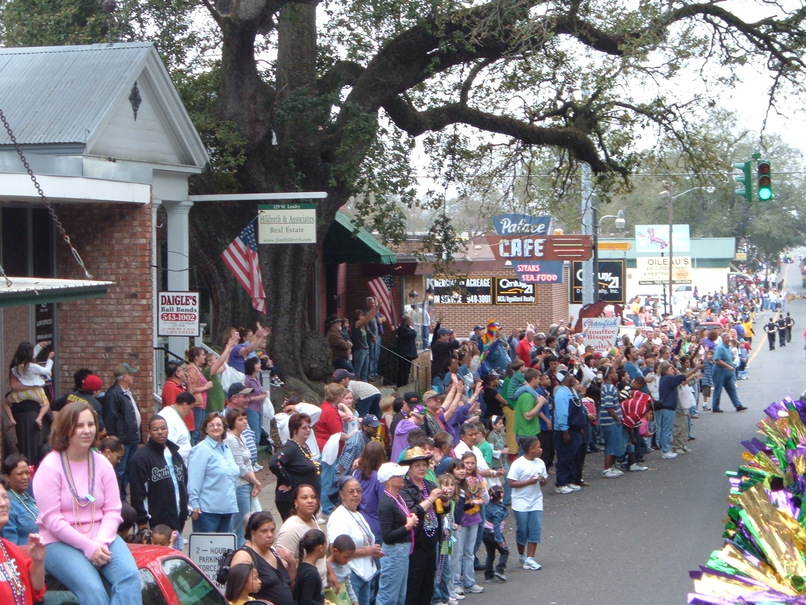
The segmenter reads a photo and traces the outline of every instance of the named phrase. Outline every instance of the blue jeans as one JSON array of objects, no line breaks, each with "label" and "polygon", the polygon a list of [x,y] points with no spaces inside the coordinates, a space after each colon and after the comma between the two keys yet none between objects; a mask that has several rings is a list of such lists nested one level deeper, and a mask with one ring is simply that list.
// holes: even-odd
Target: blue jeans
[{"label": "blue jeans", "polygon": [[372,591],[373,581],[372,579],[368,581],[363,579],[354,572],[351,572],[350,580],[353,590],[357,596],[359,605],[370,605],[373,599]]},{"label": "blue jeans", "polygon": [[[74,593],[82,605],[142,605],[140,574],[132,555],[127,546],[120,537],[116,537],[109,547],[111,554],[111,561],[99,569],[92,564],[80,550],[61,542],[55,542],[46,546],[45,570],[55,577]],[[102,575],[111,586],[111,598],[103,584]]]},{"label": "blue jeans", "polygon": [[262,433],[262,423],[261,412],[255,410],[247,409],[246,412],[249,427],[251,428],[255,435],[256,445],[259,445]]},{"label": "blue jeans", "polygon": [[658,429],[659,439],[659,444],[663,453],[667,453],[672,451],[671,442],[673,430],[675,414],[675,410],[663,409],[659,411],[659,425]]},{"label": "blue jeans", "polygon": [[201,440],[201,434],[200,430],[207,413],[205,408],[194,408],[192,409],[194,422],[194,429],[191,433],[191,441],[192,445],[198,444]]},{"label": "blue jeans", "polygon": [[469,587],[475,585],[475,577],[474,560],[476,540],[480,524],[464,527],[460,527],[457,531],[462,533],[462,545],[461,552],[457,555],[460,559],[459,568],[459,579],[454,574],[454,583],[464,587]]},{"label": "blue jeans", "polygon": [[344,369],[353,374],[354,370],[352,363],[346,358],[341,357],[339,358],[335,358],[332,362],[334,369]]},{"label": "blue jeans", "polygon": [[368,377],[369,364],[368,349],[357,349],[353,351],[353,357],[352,362],[354,370],[355,378],[360,381],[366,381]]},{"label": "blue jeans", "polygon": [[244,533],[244,522],[249,517],[251,504],[251,495],[252,485],[247,483],[246,485],[242,485],[236,486],[236,498],[239,510],[238,514],[232,516],[232,523],[233,521],[232,531],[236,536],[237,548],[242,548],[245,542]]},{"label": "blue jeans", "polygon": [[432,600],[432,604],[448,602],[453,591],[452,583],[452,556],[448,555],[438,555],[437,572],[435,576],[435,585]]},{"label": "blue jeans", "polygon": [[327,515],[331,514],[335,508],[328,495],[334,484],[337,464],[330,465],[323,462],[321,464],[321,494],[320,501],[322,512]]},{"label": "blue jeans", "polygon": [[379,406],[381,397],[380,393],[367,398],[360,399],[355,402],[355,408],[359,417],[362,417],[369,413],[374,415],[380,419],[381,417],[380,407]]},{"label": "blue jeans", "polygon": [[380,560],[379,588],[376,600],[376,605],[405,605],[408,572],[411,544],[407,542],[400,544],[384,544],[382,548],[383,556]]},{"label": "blue jeans", "polygon": [[512,510],[516,523],[516,543],[520,546],[524,546],[529,543],[538,544],[541,542],[543,510],[519,511]]},{"label": "blue jeans", "polygon": [[376,376],[378,371],[378,363],[381,351],[380,336],[377,336],[375,342],[371,342],[368,344],[369,350],[368,359],[369,357],[368,366],[368,374],[372,376]]},{"label": "blue jeans", "polygon": [[198,519],[192,521],[192,531],[195,533],[230,533],[232,529],[232,522],[233,516],[237,516],[237,513],[228,513],[226,514],[212,513],[202,511]]},{"label": "blue jeans", "polygon": [[716,410],[720,409],[720,401],[723,388],[730,399],[732,404],[737,408],[742,405],[738,397],[736,390],[734,373],[729,371],[715,372],[713,377],[714,381],[712,406],[712,410]]}]

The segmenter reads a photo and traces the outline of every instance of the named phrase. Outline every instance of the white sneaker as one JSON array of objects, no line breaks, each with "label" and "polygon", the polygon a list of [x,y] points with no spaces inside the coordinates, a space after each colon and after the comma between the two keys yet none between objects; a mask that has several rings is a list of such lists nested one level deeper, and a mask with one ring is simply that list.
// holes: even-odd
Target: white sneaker
[{"label": "white sneaker", "polygon": [[648,470],[648,467],[642,465],[637,462],[631,465],[630,465],[629,469],[631,472],[638,471],[644,471]]},{"label": "white sneaker", "polygon": [[685,450],[681,448],[678,448],[674,450],[674,453],[678,455],[683,455],[687,452]]},{"label": "white sneaker", "polygon": [[666,452],[662,454],[662,458],[665,459],[672,459],[677,457],[676,453],[669,451],[671,452]]},{"label": "white sneaker", "polygon": [[616,470],[617,469],[610,468],[606,469],[602,472],[603,477],[608,478],[616,478],[621,476],[622,474],[621,472]]},{"label": "white sneaker", "polygon": [[583,490],[581,486],[576,484],[575,484],[572,483],[568,484],[569,489],[570,487],[574,492]]},{"label": "white sneaker", "polygon": [[[475,584],[469,587],[464,587],[464,589],[465,593],[476,594],[480,594],[484,592],[484,587]],[[528,563],[528,558],[527,561]]]},{"label": "white sneaker", "polygon": [[523,565],[523,570],[539,570],[543,567],[538,563],[531,557],[527,557]]},{"label": "white sneaker", "polygon": [[555,492],[559,494],[567,494],[574,493],[574,490],[567,485],[563,486],[556,487]]}]

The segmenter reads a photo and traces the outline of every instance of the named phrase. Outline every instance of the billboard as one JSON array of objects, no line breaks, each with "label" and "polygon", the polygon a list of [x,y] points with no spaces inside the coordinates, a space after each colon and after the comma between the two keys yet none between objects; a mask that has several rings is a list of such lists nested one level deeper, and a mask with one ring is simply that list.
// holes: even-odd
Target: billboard
[{"label": "billboard", "polygon": [[[670,240],[668,224],[656,224],[652,225],[635,225],[635,249],[637,254],[652,255],[658,256],[663,253],[668,254]],[[690,253],[690,231],[688,223],[687,224],[673,225],[672,234],[672,245],[674,254],[681,253],[681,254]]]},{"label": "billboard", "polygon": [[[625,260],[599,260],[598,300],[621,304],[625,303]],[[572,264],[570,303],[575,304],[581,304],[583,300],[583,263],[575,260]]]}]

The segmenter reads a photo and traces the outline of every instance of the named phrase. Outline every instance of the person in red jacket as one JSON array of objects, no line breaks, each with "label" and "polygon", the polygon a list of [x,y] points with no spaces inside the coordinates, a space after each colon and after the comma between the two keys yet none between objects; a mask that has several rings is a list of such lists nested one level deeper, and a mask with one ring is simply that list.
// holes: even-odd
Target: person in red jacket
[{"label": "person in red jacket", "polygon": [[344,397],[347,390],[344,386],[338,383],[331,383],[324,386],[325,399],[320,406],[322,411],[319,419],[314,426],[315,436],[320,451],[324,450],[325,445],[334,434],[340,434],[340,440],[337,458],[328,464],[323,458],[321,469],[321,479],[322,483],[321,496],[321,507],[324,514],[329,515],[335,507],[329,496],[334,484],[338,457],[341,453],[347,435],[343,431],[343,423],[338,411],[338,405]]},{"label": "person in red jacket", "polygon": [[[166,364],[166,381],[163,386],[161,396],[163,407],[167,407],[175,404],[177,396],[186,390],[185,382],[186,378],[185,370],[184,366],[172,361]],[[194,431],[194,419],[191,413],[183,419],[190,432]]]},{"label": "person in red jacket", "polygon": [[640,433],[641,420],[650,412],[653,400],[650,395],[644,392],[646,384],[644,377],[640,376],[631,380],[632,396],[621,402],[622,414],[622,423],[624,430],[629,436],[629,444],[633,446],[632,454],[628,444],[628,452],[630,464],[629,470],[633,471],[646,470],[648,468],[642,465],[644,456],[646,452],[646,445]]}]

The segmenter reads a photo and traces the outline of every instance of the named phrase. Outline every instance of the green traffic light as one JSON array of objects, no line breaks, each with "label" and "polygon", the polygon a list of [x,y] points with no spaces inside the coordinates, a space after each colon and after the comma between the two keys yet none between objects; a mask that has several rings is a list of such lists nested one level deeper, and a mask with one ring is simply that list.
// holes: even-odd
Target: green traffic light
[{"label": "green traffic light", "polygon": [[741,171],[741,174],[733,177],[736,182],[737,187],[734,192],[748,201],[753,201],[753,185],[751,168],[752,164],[750,161],[733,163],[733,166]]},{"label": "green traffic light", "polygon": [[759,201],[768,201],[772,199],[773,195],[771,179],[771,167],[769,162],[764,160],[759,160],[757,165],[758,187],[758,197]]}]

